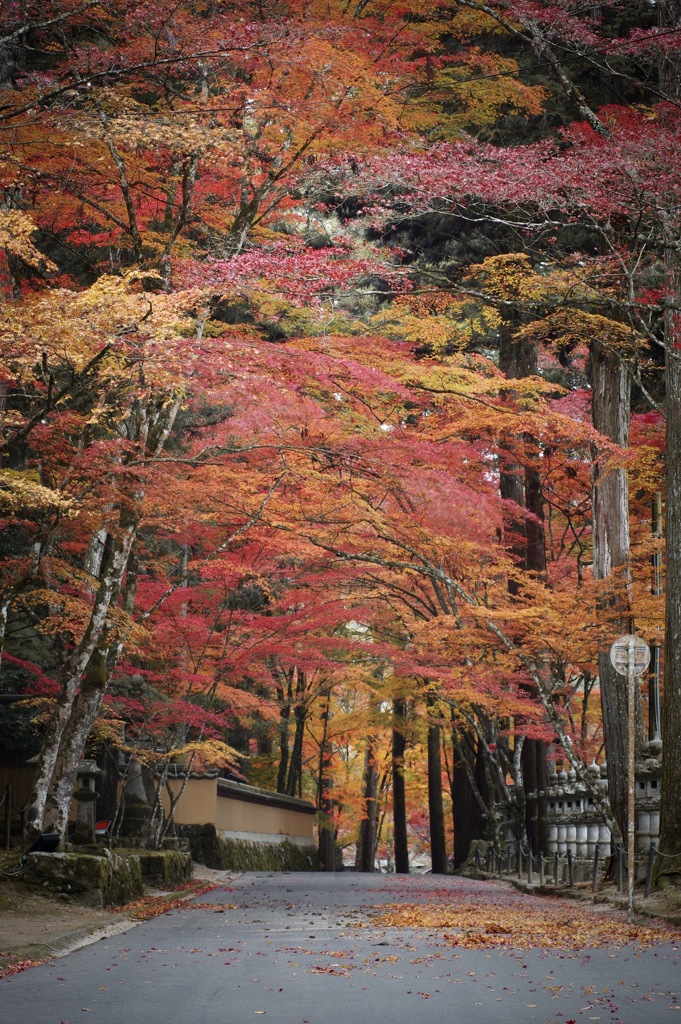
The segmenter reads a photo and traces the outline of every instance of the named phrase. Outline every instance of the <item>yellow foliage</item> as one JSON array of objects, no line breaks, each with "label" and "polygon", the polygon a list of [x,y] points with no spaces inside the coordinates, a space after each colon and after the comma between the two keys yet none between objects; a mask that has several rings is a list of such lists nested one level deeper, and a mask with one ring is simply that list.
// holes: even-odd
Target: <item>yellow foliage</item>
[{"label": "yellow foliage", "polygon": [[75,501],[52,489],[44,486],[35,480],[35,472],[9,469],[0,469],[0,514],[20,517],[40,513],[59,514],[63,516],[73,516],[77,514],[77,505]]},{"label": "yellow foliage", "polygon": [[545,296],[547,288],[545,279],[532,268],[530,259],[525,253],[509,253],[489,257],[480,264],[470,266],[465,277],[465,281],[482,283],[483,290],[494,297],[506,300],[512,299],[527,302],[538,302]]},{"label": "yellow foliage", "polygon": [[628,464],[628,468],[630,480],[630,490],[647,492],[650,497],[661,489],[664,472],[664,465],[659,449],[653,446],[641,445],[635,449],[632,459]]},{"label": "yellow foliage", "polygon": [[510,115],[535,116],[542,112],[546,91],[542,86],[527,86],[516,76],[519,69],[516,61],[502,58],[498,55],[471,48],[467,51],[466,62],[460,65],[449,65],[437,73],[432,84],[420,101],[428,110],[438,110],[437,126],[431,133],[432,137],[447,140],[455,139],[466,131],[492,126],[501,118]]},{"label": "yellow foliage", "polygon": [[0,211],[0,248],[32,267],[44,271],[57,271],[56,265],[48,259],[33,245],[31,238],[37,228],[31,219],[24,213],[18,210]]},{"label": "yellow foliage", "polygon": [[495,331],[501,322],[501,318],[497,310],[490,306],[484,306],[472,312],[469,305],[449,299],[445,308],[437,312],[427,310],[429,303],[399,301],[373,316],[370,322],[374,328],[392,340],[402,340],[414,346],[426,346],[433,355],[456,351],[464,351],[474,337],[486,337],[491,331]]},{"label": "yellow foliage", "polygon": [[633,350],[634,339],[631,327],[625,324],[600,315],[588,313],[583,310],[566,308],[534,321],[520,329],[519,335],[545,345],[555,343],[573,348],[577,348],[596,341],[600,343],[604,348],[615,349],[622,355]]},{"label": "yellow foliage", "polygon": [[131,365],[144,365],[147,383],[169,387],[186,376],[186,358],[175,362],[162,347],[165,342],[185,336],[188,328],[188,315],[205,304],[205,298],[199,290],[163,294],[143,292],[138,280],[151,276],[135,270],[124,278],[105,275],[89,288],[79,293],[61,289],[7,307],[3,324],[0,328],[0,353],[4,363],[21,381],[40,379],[47,383],[46,376],[62,369],[70,373],[82,371],[105,346],[110,348],[107,358],[100,365],[102,380],[108,379],[120,386]]}]

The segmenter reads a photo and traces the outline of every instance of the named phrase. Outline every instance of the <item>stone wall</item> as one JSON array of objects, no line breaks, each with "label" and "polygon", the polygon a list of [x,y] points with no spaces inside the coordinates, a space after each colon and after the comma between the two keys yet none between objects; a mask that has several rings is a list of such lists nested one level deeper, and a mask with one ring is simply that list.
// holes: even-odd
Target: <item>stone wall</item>
[{"label": "stone wall", "polygon": [[[183,837],[205,833],[210,845],[218,838],[231,845],[233,851],[286,844],[303,850],[301,865],[306,865],[310,852],[315,850],[314,825],[315,807],[307,801],[257,788],[246,784],[219,778],[211,774],[196,774],[186,778],[179,774],[168,781],[173,794],[181,794],[174,811],[173,819],[177,833]],[[274,864],[282,854],[269,853],[269,858]],[[222,852],[212,855],[215,862],[224,859]],[[233,867],[231,863],[223,866]]]},{"label": "stone wall", "polygon": [[32,885],[38,885],[63,894],[76,903],[97,908],[121,905],[141,897],[147,886],[164,889],[170,889],[190,880],[192,876],[192,862],[189,854],[178,851],[145,851],[111,850],[101,847],[94,852],[28,853],[25,872],[21,879]]},{"label": "stone wall", "polygon": [[200,825],[178,825],[177,830],[182,842],[188,844],[193,860],[219,870],[232,870],[303,871],[318,870],[319,866],[317,850],[313,840],[306,845],[294,843],[285,838],[277,842],[258,841],[241,837],[237,838],[224,834],[212,824]]}]

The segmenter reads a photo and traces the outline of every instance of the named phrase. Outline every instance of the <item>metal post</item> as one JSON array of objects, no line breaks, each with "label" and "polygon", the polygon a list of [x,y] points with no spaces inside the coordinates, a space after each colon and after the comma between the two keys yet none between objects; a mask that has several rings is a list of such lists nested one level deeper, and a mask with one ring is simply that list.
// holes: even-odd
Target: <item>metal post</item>
[{"label": "metal post", "polygon": [[5,851],[9,851],[10,847],[11,819],[11,811],[12,807],[11,802],[11,784],[7,782],[6,786],[4,802],[4,847]]},{"label": "metal post", "polygon": [[635,866],[635,703],[636,685],[635,662],[636,638],[632,635],[629,640],[629,654],[627,667],[628,701],[628,791],[627,814],[627,835],[628,923],[632,924],[634,913],[633,901]]},{"label": "metal post", "polygon": [[527,874],[527,879],[528,885],[533,885],[533,855],[531,845],[528,851]]},{"label": "metal post", "polygon": [[559,856],[558,851],[554,851],[554,885],[558,886],[559,882]]},{"label": "metal post", "polygon": [[650,894],[654,864],[656,852],[656,847],[654,843],[651,843],[649,850],[648,860],[645,883],[645,897],[647,898]]},{"label": "metal post", "polygon": [[522,849],[521,842],[520,839],[517,843],[517,875],[519,880],[523,879],[522,878]]},{"label": "metal post", "polygon": [[[610,650],[610,659],[616,671],[627,678],[627,692],[628,712],[627,716],[628,736],[627,777],[628,788],[627,811],[627,842],[628,922],[633,923],[634,907],[633,899],[635,878],[635,831],[636,827],[635,810],[635,715],[636,679],[647,668],[650,661],[650,649],[645,641],[633,634],[628,634],[616,639]],[[618,884],[618,892],[622,891]]]},{"label": "metal post", "polygon": [[493,848],[490,845],[487,850],[486,865],[486,869],[488,873],[491,873],[492,869]]},{"label": "metal post", "polygon": [[600,848],[598,844],[596,844],[594,855],[593,880],[592,881],[592,891],[596,893],[598,886],[599,863],[600,857]]},{"label": "metal post", "polygon": [[574,872],[573,857],[572,850],[568,847],[567,854],[568,870],[569,884],[571,888],[574,887]]},{"label": "metal post", "polygon": [[544,857],[543,852],[540,852],[539,857],[539,864],[540,886],[544,887],[545,882],[545,874]]},{"label": "metal post", "polygon": [[616,869],[617,891],[618,893],[622,893],[623,889],[623,852],[621,843],[616,843]]}]

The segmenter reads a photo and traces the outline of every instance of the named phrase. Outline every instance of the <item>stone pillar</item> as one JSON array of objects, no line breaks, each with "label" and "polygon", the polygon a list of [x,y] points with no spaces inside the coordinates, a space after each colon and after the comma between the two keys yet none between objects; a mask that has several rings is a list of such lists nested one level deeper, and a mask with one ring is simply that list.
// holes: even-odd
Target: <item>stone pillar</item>
[{"label": "stone pillar", "polygon": [[80,844],[95,844],[96,801],[98,794],[95,789],[95,779],[103,773],[94,760],[83,759],[79,764],[77,775],[78,788],[73,794],[77,804],[77,813],[73,838],[74,842]]}]

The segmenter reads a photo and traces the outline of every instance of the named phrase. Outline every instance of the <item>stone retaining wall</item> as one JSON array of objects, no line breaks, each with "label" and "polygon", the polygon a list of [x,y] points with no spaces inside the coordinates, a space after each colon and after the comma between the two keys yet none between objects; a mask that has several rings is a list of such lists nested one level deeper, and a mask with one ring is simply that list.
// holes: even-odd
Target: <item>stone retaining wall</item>
[{"label": "stone retaining wall", "polygon": [[109,850],[103,847],[93,852],[72,852],[32,853],[27,856],[25,879],[29,884],[44,886],[54,892],[62,893],[81,905],[99,908],[121,905],[144,896],[145,886],[169,890],[190,880],[192,876],[192,860],[188,853],[177,851],[147,851]]}]

